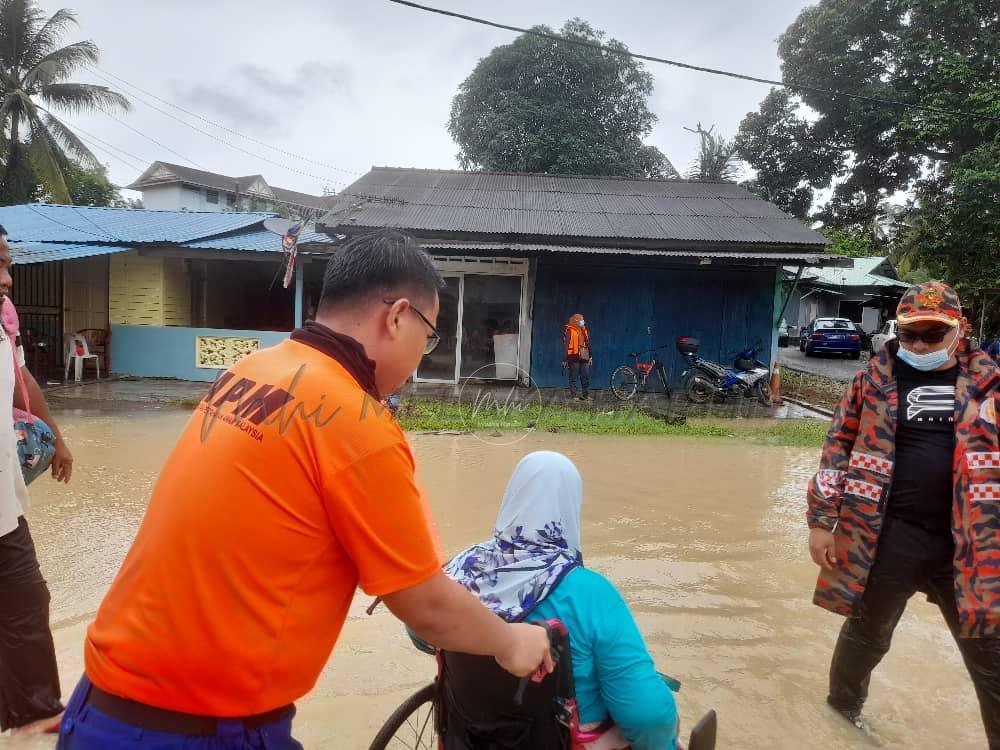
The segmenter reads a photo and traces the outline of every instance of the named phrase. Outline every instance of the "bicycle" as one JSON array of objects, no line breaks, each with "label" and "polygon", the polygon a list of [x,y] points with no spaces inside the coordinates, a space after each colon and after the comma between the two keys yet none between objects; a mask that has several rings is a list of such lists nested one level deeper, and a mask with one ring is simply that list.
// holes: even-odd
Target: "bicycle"
[{"label": "bicycle", "polygon": [[[672,392],[669,386],[669,378],[663,362],[657,357],[656,353],[670,345],[662,345],[643,352],[631,352],[627,355],[634,359],[634,366],[623,364],[616,368],[611,375],[610,386],[613,395],[621,401],[627,401],[633,398],[641,387],[645,392],[649,392],[648,383],[651,376],[655,373],[658,378],[663,393],[669,398]],[[653,355],[650,362],[639,362],[639,356],[647,354]]]}]

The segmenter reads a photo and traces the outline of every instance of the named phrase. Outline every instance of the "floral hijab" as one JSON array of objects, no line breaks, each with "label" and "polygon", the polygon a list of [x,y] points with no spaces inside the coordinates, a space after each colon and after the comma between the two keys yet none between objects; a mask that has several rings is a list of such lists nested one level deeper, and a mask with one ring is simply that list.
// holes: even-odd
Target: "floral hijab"
[{"label": "floral hijab", "polygon": [[485,605],[509,622],[521,621],[549,594],[568,572],[581,565],[580,518],[582,499],[582,479],[574,464],[564,455],[546,450],[529,454],[519,462],[506,488],[492,539],[464,550],[447,564],[445,572],[479,597]]}]

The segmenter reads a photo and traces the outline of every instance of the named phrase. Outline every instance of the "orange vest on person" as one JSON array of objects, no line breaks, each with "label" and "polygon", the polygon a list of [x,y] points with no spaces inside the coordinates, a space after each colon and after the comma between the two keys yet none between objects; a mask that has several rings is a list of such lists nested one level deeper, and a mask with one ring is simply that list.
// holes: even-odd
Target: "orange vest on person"
[{"label": "orange vest on person", "polygon": [[566,357],[579,356],[581,347],[585,346],[589,348],[589,333],[586,327],[581,327],[574,324],[566,324],[564,328],[564,339],[566,347]]},{"label": "orange vest on person", "polygon": [[218,717],[249,716],[297,701],[313,687],[337,640],[358,586],[373,597],[419,584],[440,573],[441,556],[427,506],[416,481],[414,460],[399,425],[332,357],[296,340],[247,356],[217,380],[195,412],[158,478],[141,529],[86,635],[85,672],[96,686],[115,695],[168,710]]}]

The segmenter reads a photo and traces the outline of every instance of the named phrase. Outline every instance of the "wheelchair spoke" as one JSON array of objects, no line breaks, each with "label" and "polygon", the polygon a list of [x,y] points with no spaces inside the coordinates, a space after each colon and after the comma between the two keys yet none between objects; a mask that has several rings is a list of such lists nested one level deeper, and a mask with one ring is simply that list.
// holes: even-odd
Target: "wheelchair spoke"
[{"label": "wheelchair spoke", "polygon": [[[436,750],[437,746],[434,727],[432,722],[433,714],[433,704],[426,704],[426,714],[422,717],[420,716],[421,708],[407,718],[405,726],[410,731],[406,731],[403,726],[392,739],[395,744],[390,746],[405,748],[409,750]],[[405,734],[407,739],[400,738],[399,734]]]}]

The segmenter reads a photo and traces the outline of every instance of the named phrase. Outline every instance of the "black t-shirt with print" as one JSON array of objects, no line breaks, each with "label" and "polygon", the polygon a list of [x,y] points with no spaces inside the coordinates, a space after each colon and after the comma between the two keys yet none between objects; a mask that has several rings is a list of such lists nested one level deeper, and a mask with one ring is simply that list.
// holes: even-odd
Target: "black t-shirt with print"
[{"label": "black t-shirt with print", "polygon": [[914,523],[934,532],[949,534],[951,527],[953,488],[952,464],[955,444],[955,389],[958,373],[958,366],[942,371],[924,372],[911,367],[897,358],[895,364],[898,394],[898,417],[896,439],[896,461],[887,511],[890,516]]}]

